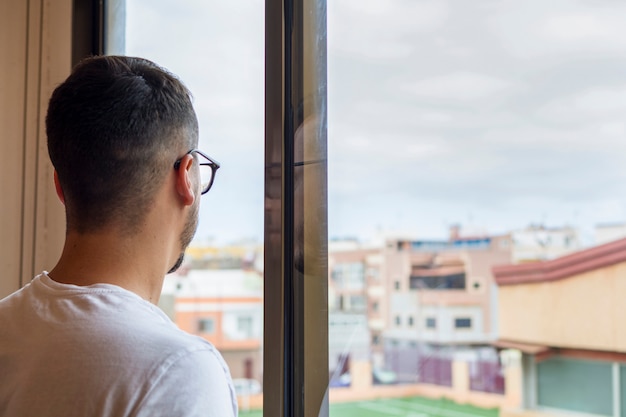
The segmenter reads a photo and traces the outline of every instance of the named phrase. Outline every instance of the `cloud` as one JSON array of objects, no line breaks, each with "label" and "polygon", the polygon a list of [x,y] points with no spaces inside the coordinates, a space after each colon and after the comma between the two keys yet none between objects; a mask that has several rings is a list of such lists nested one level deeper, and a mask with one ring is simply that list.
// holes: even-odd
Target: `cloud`
[{"label": "cloud", "polygon": [[611,88],[599,87],[578,92],[570,96],[562,97],[558,97],[550,101],[538,109],[538,113],[544,118],[548,120],[560,122],[587,122],[605,121],[613,124],[621,122],[626,114],[626,83],[625,85]]},{"label": "cloud", "polygon": [[[574,220],[587,225],[604,220],[625,220],[626,210],[626,139],[626,72],[626,3],[616,1],[406,0],[344,0],[328,2],[328,142],[331,233],[358,235],[386,226],[425,233],[445,232],[445,223],[471,221],[503,230],[547,219],[555,225]],[[203,227],[212,234],[234,236],[244,228],[262,221],[263,153],[263,2],[208,2],[196,0],[174,5],[172,0],[135,1],[128,3],[129,13],[151,23],[132,26],[127,37],[139,53],[154,57],[188,82],[194,93],[208,151],[224,164],[213,195],[203,207]],[[171,24],[172,15],[182,23],[178,27]]]},{"label": "cloud", "polygon": [[602,11],[591,14],[587,11],[584,13],[577,13],[565,15],[550,16],[540,23],[539,32],[556,41],[577,43],[582,42],[608,42],[623,44],[626,42],[622,37],[624,33],[623,22],[616,17],[613,13],[607,13],[607,11]]},{"label": "cloud", "polygon": [[626,11],[626,5],[622,2],[574,2],[567,0],[554,0],[541,3],[536,1],[514,2],[500,2],[488,17],[486,23],[492,32],[499,37],[499,41],[508,54],[519,59],[535,59],[543,57],[553,61],[555,57],[564,57],[573,53],[596,53],[600,51],[620,53],[626,45],[626,27],[622,24]]},{"label": "cloud", "polygon": [[415,34],[424,34],[442,24],[448,16],[448,2],[444,0],[426,0],[418,2],[407,0],[344,0],[328,3],[328,36],[329,54],[342,55],[372,61],[381,60],[402,60],[407,58],[415,52],[417,46],[408,35]]},{"label": "cloud", "polygon": [[500,78],[484,74],[467,72],[453,72],[447,74],[417,81],[407,85],[405,88],[417,97],[444,100],[454,103],[456,101],[468,101],[488,98],[496,94],[500,94],[511,87],[511,82]]}]

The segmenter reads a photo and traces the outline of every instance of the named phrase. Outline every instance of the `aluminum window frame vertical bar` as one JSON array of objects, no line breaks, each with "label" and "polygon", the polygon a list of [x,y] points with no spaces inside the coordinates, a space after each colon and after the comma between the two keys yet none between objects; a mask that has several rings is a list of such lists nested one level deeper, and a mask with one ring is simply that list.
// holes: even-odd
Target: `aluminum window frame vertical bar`
[{"label": "aluminum window frame vertical bar", "polygon": [[265,79],[265,240],[264,387],[264,416],[328,416],[328,318],[327,205],[326,28],[326,0],[265,0],[265,42],[266,48]]},{"label": "aluminum window frame vertical bar", "polygon": [[105,53],[105,34],[106,30],[105,25],[105,0],[74,0],[72,8],[72,66],[76,65],[79,61],[86,57],[93,55],[101,55]]},{"label": "aluminum window frame vertical bar", "polygon": [[125,55],[126,31],[126,0],[104,0],[102,9],[104,14],[99,20],[103,26],[102,37],[101,41],[103,53],[109,55]]}]

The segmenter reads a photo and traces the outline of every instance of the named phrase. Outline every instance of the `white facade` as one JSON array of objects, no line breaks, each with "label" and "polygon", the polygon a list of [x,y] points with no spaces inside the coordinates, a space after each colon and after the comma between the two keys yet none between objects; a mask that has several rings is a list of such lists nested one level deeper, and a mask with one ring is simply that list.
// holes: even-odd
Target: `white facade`
[{"label": "white facade", "polygon": [[329,314],[329,368],[332,372],[340,365],[339,362],[343,357],[349,357],[351,361],[366,361],[370,359],[370,332],[368,328],[367,318],[365,314],[356,314],[335,312]]},{"label": "white facade", "polygon": [[415,306],[403,311],[398,307],[401,303],[393,302],[399,298],[395,295],[391,304],[395,306],[390,327],[385,333],[385,338],[396,340],[401,340],[440,344],[489,343],[492,338],[484,331],[484,313],[480,305],[472,306],[423,306],[419,307]]},{"label": "white facade", "polygon": [[626,237],[626,223],[621,223],[619,224],[611,224],[597,225],[595,229],[595,238],[594,240],[596,245],[600,245],[606,243]]},{"label": "white facade", "polygon": [[[263,339],[263,308],[262,299],[263,293],[262,278],[260,274],[254,271],[234,270],[190,270],[186,276],[176,275],[168,275],[164,282],[162,299],[167,300],[173,298],[187,300],[183,303],[175,303],[175,312],[220,313],[222,318],[221,323],[224,336],[229,340],[236,340]],[[257,298],[259,302],[250,302],[249,298]],[[202,324],[210,328],[211,323],[207,322]]]},{"label": "white facade", "polygon": [[531,226],[525,229],[515,231],[511,233],[513,243],[512,254],[512,259],[513,263],[520,263],[532,261],[537,261],[553,259],[581,249],[582,245],[578,230],[570,227],[554,228],[547,228],[543,226]]}]

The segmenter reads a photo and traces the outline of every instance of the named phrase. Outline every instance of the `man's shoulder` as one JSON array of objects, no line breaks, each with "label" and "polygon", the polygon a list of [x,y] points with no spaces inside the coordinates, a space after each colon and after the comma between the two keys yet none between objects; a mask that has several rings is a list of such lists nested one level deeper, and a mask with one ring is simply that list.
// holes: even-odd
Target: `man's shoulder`
[{"label": "man's shoulder", "polygon": [[87,322],[95,324],[93,328],[85,330],[101,340],[115,340],[119,349],[128,351],[128,354],[134,354],[148,361],[152,357],[159,357],[162,361],[167,357],[174,357],[188,352],[205,351],[213,354],[217,353],[213,345],[199,336],[188,333],[180,329],[162,310],[144,300],[130,298],[119,305],[117,310],[108,306],[100,317],[90,316],[86,317]]},{"label": "man's shoulder", "polygon": [[172,323],[162,322],[155,322],[154,326],[148,327],[143,323],[136,323],[133,325],[129,325],[130,334],[128,335],[130,339],[142,338],[143,351],[148,350],[157,355],[176,356],[199,352],[206,352],[212,355],[220,355],[211,343],[199,336],[190,334],[181,330]]}]

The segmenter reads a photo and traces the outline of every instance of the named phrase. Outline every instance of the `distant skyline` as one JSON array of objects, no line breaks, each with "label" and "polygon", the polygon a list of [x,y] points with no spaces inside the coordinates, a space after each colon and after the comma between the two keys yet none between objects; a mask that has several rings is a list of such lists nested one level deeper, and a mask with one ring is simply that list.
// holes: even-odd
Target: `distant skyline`
[{"label": "distant skyline", "polygon": [[[582,229],[584,239],[589,240],[595,223],[626,222],[626,27],[626,3],[608,0],[551,1],[463,0],[345,0],[328,2],[329,237],[371,238],[379,232],[406,235],[417,239],[446,237],[450,224],[460,224],[468,231],[496,234],[540,223],[552,227],[568,225]],[[264,6],[262,1],[217,2],[213,1],[134,0],[127,2],[127,54],[149,57],[179,75],[193,92],[200,121],[202,149],[222,163],[214,188],[203,199],[197,240],[225,243],[244,238],[263,239],[263,170]]]}]

